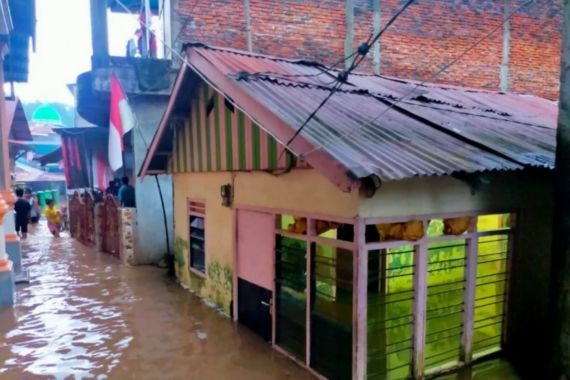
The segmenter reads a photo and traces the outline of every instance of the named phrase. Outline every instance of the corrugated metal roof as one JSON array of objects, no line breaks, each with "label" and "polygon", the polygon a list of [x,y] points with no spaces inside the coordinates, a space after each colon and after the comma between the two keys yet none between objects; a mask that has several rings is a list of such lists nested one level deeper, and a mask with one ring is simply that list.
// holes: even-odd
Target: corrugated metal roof
[{"label": "corrugated metal roof", "polygon": [[[333,96],[327,104],[301,133],[315,146],[322,144],[324,150],[358,177],[365,177],[374,173],[384,180],[395,180],[420,175],[439,175],[459,171],[473,172],[496,169],[519,169],[520,165],[462,142],[419,121],[413,119],[395,110],[389,110],[378,122],[366,125],[375,115],[385,111],[388,107],[372,97],[361,96],[356,104],[353,94],[339,93]],[[292,126],[299,126],[329,92],[325,90],[309,88],[287,87],[257,80],[241,82],[247,90],[256,94],[262,99],[264,104]],[[344,138],[337,137],[353,130],[356,132]]]},{"label": "corrugated metal roof", "polygon": [[[398,180],[414,176],[450,174],[456,172],[474,172],[490,170],[514,170],[528,166],[554,168],[556,103],[532,96],[487,92],[448,86],[426,85],[417,86],[416,82],[370,75],[354,74],[348,78],[348,83],[332,97],[302,131],[301,135],[315,146],[320,147],[359,178],[374,174],[383,180]],[[335,77],[325,73],[317,76],[323,70],[313,63],[250,54],[233,50],[196,46],[191,51],[201,55],[243,89],[258,99],[270,110],[291,126],[293,134],[310,114],[329,93]],[[270,133],[272,126],[264,126]],[[233,99],[238,106],[240,99]],[[293,152],[299,155],[307,152]]]}]

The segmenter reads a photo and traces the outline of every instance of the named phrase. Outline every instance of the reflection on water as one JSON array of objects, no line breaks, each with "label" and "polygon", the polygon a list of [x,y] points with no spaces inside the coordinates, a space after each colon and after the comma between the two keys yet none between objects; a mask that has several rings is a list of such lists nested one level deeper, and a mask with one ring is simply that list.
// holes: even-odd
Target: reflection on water
[{"label": "reflection on water", "polygon": [[40,225],[23,245],[24,264],[30,271],[30,284],[18,285],[15,309],[0,309],[0,379],[68,378],[127,379],[176,379],[189,378],[228,379],[311,379],[307,372],[276,352],[258,338],[202,304],[200,300],[164,277],[164,271],[150,267],[127,268],[111,257],[97,253],[66,237],[55,239],[49,236],[45,225]]}]

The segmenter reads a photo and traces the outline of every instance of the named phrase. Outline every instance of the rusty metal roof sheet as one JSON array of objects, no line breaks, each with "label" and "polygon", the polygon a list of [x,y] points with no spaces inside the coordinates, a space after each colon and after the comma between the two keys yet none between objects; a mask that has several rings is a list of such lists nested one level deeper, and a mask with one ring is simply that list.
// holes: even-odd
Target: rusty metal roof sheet
[{"label": "rusty metal roof sheet", "polygon": [[[371,75],[352,74],[341,90],[334,95],[300,133],[304,138],[327,153],[359,178],[374,174],[383,180],[398,180],[414,176],[450,174],[456,172],[474,172],[492,170],[510,170],[521,169],[527,166],[553,168],[554,162],[557,103],[533,96],[488,92],[449,86],[425,85],[416,82]],[[291,126],[293,134],[310,114],[328,94],[334,82],[334,75],[323,71],[324,67],[313,63],[251,54],[234,50],[214,48],[201,45],[192,47],[192,52],[201,55],[242,89],[255,96],[268,108]],[[299,156],[310,152],[293,152]],[[240,99],[232,99],[238,106]],[[270,133],[272,126],[264,126]]]}]

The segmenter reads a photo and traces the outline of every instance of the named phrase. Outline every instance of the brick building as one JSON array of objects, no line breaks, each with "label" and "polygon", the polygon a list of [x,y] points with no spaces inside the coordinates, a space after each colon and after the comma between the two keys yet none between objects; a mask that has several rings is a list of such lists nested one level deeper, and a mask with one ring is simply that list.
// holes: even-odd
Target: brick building
[{"label": "brick building", "polygon": [[[414,3],[383,36],[368,58],[358,69],[384,75],[485,89],[528,93],[552,99],[558,98],[561,31],[561,0],[549,0],[527,4],[522,0],[425,0]],[[353,50],[373,32],[379,30],[402,5],[403,1],[389,0],[213,0],[205,2],[193,0],[172,0],[173,14],[173,41],[179,46],[184,42],[197,42],[287,57],[314,60],[329,64],[334,63]],[[433,74],[495,28],[495,33],[467,54],[462,60],[433,80]],[[503,19],[516,10],[512,18],[502,25]]]}]

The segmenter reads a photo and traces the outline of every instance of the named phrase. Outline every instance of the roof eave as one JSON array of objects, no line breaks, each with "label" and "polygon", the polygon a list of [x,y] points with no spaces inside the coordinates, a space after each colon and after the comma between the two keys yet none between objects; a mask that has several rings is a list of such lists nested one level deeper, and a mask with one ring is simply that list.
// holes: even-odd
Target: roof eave
[{"label": "roof eave", "polygon": [[[219,92],[227,96],[233,101],[235,106],[241,110],[275,138],[282,143],[288,141],[293,135],[295,131],[290,125],[266,107],[254,97],[240,87],[203,56],[196,49],[189,47],[186,52],[189,64],[199,76]],[[305,159],[311,166],[343,191],[350,192],[360,187],[360,181],[352,176],[347,168],[323,151],[315,151]],[[304,137],[298,136],[288,147],[294,153],[306,152],[315,148]]]},{"label": "roof eave", "polygon": [[148,175],[154,175],[158,173],[152,172],[149,169],[152,159],[157,151],[159,145],[167,128],[174,109],[183,83],[185,83],[185,78],[188,73],[188,66],[183,63],[175,82],[164,113],[160,121],[158,129],[154,135],[149,148],[146,154],[138,174],[138,177],[144,178]]}]

